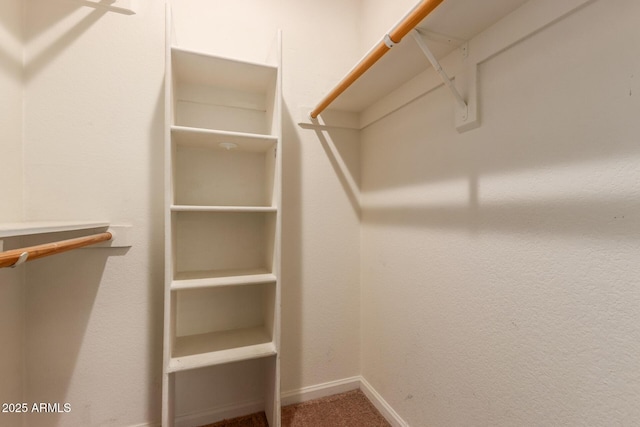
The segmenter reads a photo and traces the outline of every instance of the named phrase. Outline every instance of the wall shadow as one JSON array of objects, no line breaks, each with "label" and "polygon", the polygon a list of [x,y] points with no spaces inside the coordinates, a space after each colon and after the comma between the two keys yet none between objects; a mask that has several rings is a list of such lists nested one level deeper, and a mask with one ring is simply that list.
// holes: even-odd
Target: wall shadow
[{"label": "wall shadow", "polygon": [[7,76],[8,76],[16,82],[20,84],[22,81],[22,63],[20,59],[14,56],[2,49],[0,52],[0,71]]},{"label": "wall shadow", "polygon": [[[638,125],[626,111],[631,111],[638,102],[632,98],[632,91],[621,84],[616,88],[600,87],[597,96],[605,98],[609,104],[587,101],[598,98],[590,93],[583,108],[562,108],[580,88],[579,83],[560,96],[559,107],[549,105],[548,93],[535,86],[524,88],[517,78],[505,85],[494,72],[525,56],[521,51],[502,53],[514,56],[489,65],[480,86],[481,108],[485,116],[480,128],[458,135],[453,125],[451,112],[442,106],[451,104],[446,90],[441,87],[417,99],[363,130],[362,146],[366,180],[363,191],[363,223],[421,229],[445,229],[470,233],[497,233],[619,240],[635,240],[640,237],[637,226],[640,205],[633,195],[631,167],[640,156],[640,146],[637,142]],[[467,194],[462,196],[462,182],[466,182]],[[576,178],[584,182],[582,189],[576,186]],[[561,182],[567,182],[566,189],[558,188]],[[514,94],[513,87],[524,92]]]},{"label": "wall shadow", "polygon": [[[281,282],[281,304],[282,308],[281,327],[282,338],[281,345],[281,367],[281,372],[285,377],[283,383],[290,382],[293,389],[302,387],[300,380],[302,376],[302,357],[301,350],[303,326],[303,304],[301,284],[302,280],[302,262],[301,255],[303,247],[302,237],[302,212],[301,201],[302,195],[301,142],[297,134],[294,122],[285,100],[282,104],[282,221],[281,262],[282,273]],[[283,392],[290,391],[283,388]]]},{"label": "wall shadow", "polygon": [[40,0],[29,4],[29,8],[46,10],[46,13],[28,13],[24,33],[24,39],[26,44],[30,43],[52,28],[59,22],[66,19],[81,8],[87,8],[87,13],[76,21],[65,33],[61,34],[47,46],[40,49],[39,53],[28,59],[25,64],[25,81],[27,82],[36,77],[44,68],[77,40],[90,28],[104,16],[109,13],[124,14],[126,18],[129,13],[124,12],[117,8],[108,6],[109,0],[94,2],[83,0],[56,2],[52,6],[49,1]]},{"label": "wall shadow", "polygon": [[[65,398],[72,379],[83,373],[77,371],[78,358],[88,336],[98,337],[95,331],[87,331],[108,258],[114,255],[114,249],[96,248],[68,252],[51,257],[36,260],[18,268],[26,268],[26,335],[25,346],[26,364],[25,383],[29,402],[49,402],[70,403],[74,412],[84,410]],[[63,425],[65,413],[28,413],[27,418],[28,425]],[[124,255],[127,251],[118,249],[118,255]],[[108,337],[99,337],[105,340],[108,347]]]},{"label": "wall shadow", "polygon": [[[0,41],[6,43],[6,46],[0,45],[0,69],[5,74],[18,82],[21,82],[22,68],[22,48],[24,43],[22,25],[22,19],[15,19],[17,14],[18,18],[22,18],[22,12],[14,9],[9,2],[3,2],[0,6],[0,35],[2,35]],[[4,42],[5,37],[12,39]],[[12,42],[15,43],[12,47]]]},{"label": "wall shadow", "polygon": [[[25,65],[25,81],[28,82],[39,74],[45,67],[65,50],[76,40],[104,16],[109,11],[104,9],[94,9],[80,20],[65,33],[60,36],[45,48],[41,49],[40,53],[30,58]],[[27,31],[27,41],[35,37],[34,31]],[[26,27],[31,30],[31,24]],[[77,7],[76,5],[70,12]],[[53,8],[55,11],[59,8]]]},{"label": "wall shadow", "polygon": [[164,257],[164,186],[165,180],[164,173],[164,83],[159,90],[155,109],[149,130],[150,173],[149,182],[151,186],[148,192],[148,201],[150,214],[149,233],[146,239],[149,243],[149,265],[150,283],[148,291],[149,295],[149,324],[154,326],[148,331],[149,341],[147,357],[151,361],[147,375],[152,388],[149,396],[147,413],[152,414],[157,413],[161,405],[163,365],[164,284],[164,270],[165,266]]},{"label": "wall shadow", "polygon": [[457,230],[473,233],[485,233],[515,235],[558,236],[579,238],[623,240],[636,240],[640,238],[640,227],[631,227],[637,223],[640,210],[640,202],[626,197],[604,197],[599,199],[544,199],[533,201],[503,202],[490,204],[484,203],[472,210],[466,205],[406,205],[372,206],[363,208],[363,222],[367,224],[422,229]]},{"label": "wall shadow", "polygon": [[[339,180],[344,191],[348,198],[352,208],[357,217],[361,218],[361,212],[359,196],[360,190],[360,179],[359,160],[348,154],[347,145],[353,142],[348,139],[353,139],[353,133],[358,132],[354,130],[331,128],[322,129],[318,128],[313,128],[316,136],[322,145],[335,173]],[[348,136],[352,138],[344,138]]]},{"label": "wall shadow", "polygon": [[29,30],[26,41],[31,41],[47,31],[57,23],[65,19],[70,15],[83,8],[87,8],[87,11],[95,10],[99,9],[106,12],[128,15],[132,13],[124,11],[120,8],[111,6],[113,0],[73,0],[55,1],[55,7],[48,6],[52,3],[50,0],[29,0],[28,8],[47,8],[47,14],[40,19],[30,21],[28,26]]}]

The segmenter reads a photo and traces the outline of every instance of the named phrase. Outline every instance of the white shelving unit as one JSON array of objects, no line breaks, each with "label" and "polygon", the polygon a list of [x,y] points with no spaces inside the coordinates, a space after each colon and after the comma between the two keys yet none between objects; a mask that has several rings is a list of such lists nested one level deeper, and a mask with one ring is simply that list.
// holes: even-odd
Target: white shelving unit
[{"label": "white shelving unit", "polygon": [[[166,105],[166,182],[165,244],[166,248],[163,401],[163,426],[174,426],[175,375],[183,371],[264,358],[268,385],[264,393],[264,408],[271,427],[280,425],[280,385],[279,372],[280,311],[281,149],[281,110],[280,37],[278,33],[278,50],[272,63],[259,64],[186,50],[167,43]],[[167,34],[172,34],[169,22]]]}]

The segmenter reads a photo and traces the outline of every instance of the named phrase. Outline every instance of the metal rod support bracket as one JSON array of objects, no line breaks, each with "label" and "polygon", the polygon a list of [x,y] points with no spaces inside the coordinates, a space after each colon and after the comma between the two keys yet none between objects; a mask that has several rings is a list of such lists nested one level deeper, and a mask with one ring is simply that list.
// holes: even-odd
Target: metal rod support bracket
[{"label": "metal rod support bracket", "polygon": [[414,39],[429,61],[444,83],[450,91],[458,104],[462,110],[461,119],[466,120],[468,116],[468,107],[467,103],[463,98],[451,80],[443,69],[436,57],[433,54],[424,41],[419,31],[414,29],[411,33]]},{"label": "metal rod support bracket", "polygon": [[386,46],[391,49],[393,47],[397,44],[397,43],[392,40],[389,34],[385,34],[383,38],[383,40]]},{"label": "metal rod support bracket", "polygon": [[11,264],[11,268],[14,268],[26,262],[29,256],[29,253],[27,252],[23,252],[16,261],[12,266]]}]

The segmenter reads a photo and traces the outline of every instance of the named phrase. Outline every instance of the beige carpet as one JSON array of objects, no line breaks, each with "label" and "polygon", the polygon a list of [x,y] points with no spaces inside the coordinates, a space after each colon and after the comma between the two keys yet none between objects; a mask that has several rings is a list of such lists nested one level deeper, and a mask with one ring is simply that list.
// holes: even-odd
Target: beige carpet
[{"label": "beige carpet", "polygon": [[[348,392],[289,406],[282,408],[282,427],[390,427],[389,423],[384,419],[360,390],[356,390]],[[201,427],[269,427],[264,413],[258,413],[231,420],[227,420]]]}]

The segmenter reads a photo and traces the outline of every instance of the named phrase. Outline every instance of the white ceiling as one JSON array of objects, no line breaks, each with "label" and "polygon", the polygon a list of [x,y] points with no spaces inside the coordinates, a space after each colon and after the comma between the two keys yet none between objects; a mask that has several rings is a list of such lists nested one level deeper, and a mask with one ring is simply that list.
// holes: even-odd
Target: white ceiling
[{"label": "white ceiling", "polygon": [[[522,5],[529,0],[446,0],[418,25],[418,29],[452,38],[452,42],[429,41],[429,47],[437,57],[441,58],[459,46],[458,40],[469,40]],[[342,110],[359,112],[430,66],[426,58],[410,36],[406,36],[401,43],[397,45],[338,98],[329,108]]]}]

